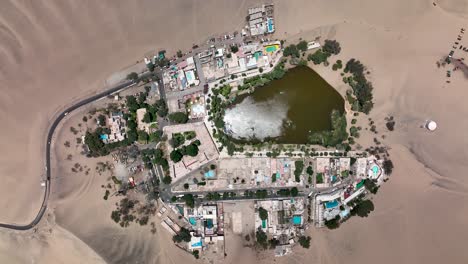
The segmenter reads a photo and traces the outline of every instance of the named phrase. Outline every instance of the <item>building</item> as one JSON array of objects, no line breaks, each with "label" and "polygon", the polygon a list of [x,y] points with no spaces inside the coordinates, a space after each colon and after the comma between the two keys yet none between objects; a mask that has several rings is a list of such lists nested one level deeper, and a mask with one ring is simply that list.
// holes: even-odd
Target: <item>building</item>
[{"label": "building", "polygon": [[305,206],[305,200],[301,197],[294,198],[277,200],[256,201],[256,208],[264,208],[268,213],[268,218],[264,220],[260,219],[259,210],[255,214],[255,227],[260,228],[265,232],[270,234],[275,238],[284,242],[280,244],[285,244],[291,237],[296,235],[304,228]]},{"label": "building", "polygon": [[275,29],[273,17],[273,5],[263,5],[261,6],[248,9],[248,24],[247,26],[250,31],[250,36],[254,36],[274,33]]},{"label": "building", "polygon": [[123,113],[121,112],[113,112],[108,119],[108,124],[110,128],[110,133],[106,138],[101,135],[101,138],[107,143],[111,143],[121,141],[125,139],[126,135],[126,121],[123,117]]},{"label": "building", "polygon": [[224,212],[222,203],[216,203],[212,204],[203,204],[198,207],[192,208],[184,207],[184,215],[189,224],[191,229],[193,230],[192,235],[192,239],[189,245],[189,249],[193,250],[198,249],[204,249],[205,245],[219,241],[222,241],[224,238]]}]

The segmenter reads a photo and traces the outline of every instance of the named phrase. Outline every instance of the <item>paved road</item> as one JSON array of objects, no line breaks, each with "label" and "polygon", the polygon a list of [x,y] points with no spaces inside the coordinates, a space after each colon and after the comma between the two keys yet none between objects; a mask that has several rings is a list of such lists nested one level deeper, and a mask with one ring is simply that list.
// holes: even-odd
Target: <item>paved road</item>
[{"label": "paved road", "polygon": [[[55,130],[59,124],[64,118],[67,115],[71,112],[85,105],[97,100],[108,96],[116,92],[126,89],[135,85],[132,81],[126,81],[112,88],[83,100],[71,106],[58,115],[50,127],[48,132],[46,144],[45,163],[46,176],[43,200],[41,207],[36,216],[29,224],[23,225],[0,223],[0,228],[5,228],[17,230],[28,230],[34,227],[39,223],[43,216],[46,210],[51,188],[50,155],[51,143]],[[150,76],[151,74],[149,71],[140,75],[140,79],[145,78]]]}]

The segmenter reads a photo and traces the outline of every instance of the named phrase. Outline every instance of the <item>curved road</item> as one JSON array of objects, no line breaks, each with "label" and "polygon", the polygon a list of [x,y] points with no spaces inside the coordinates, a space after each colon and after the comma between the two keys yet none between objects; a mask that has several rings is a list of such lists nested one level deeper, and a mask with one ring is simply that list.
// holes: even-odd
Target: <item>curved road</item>
[{"label": "curved road", "polygon": [[[42,203],[41,207],[35,218],[33,219],[31,223],[24,225],[20,225],[0,223],[0,228],[6,228],[16,230],[28,230],[32,228],[38,224],[42,218],[47,208],[47,204],[50,192],[51,181],[50,162],[50,151],[52,138],[55,131],[58,125],[64,118],[67,115],[71,112],[87,104],[102,98],[110,95],[116,92],[133,86],[135,83],[131,81],[127,81],[116,86],[98,94],[83,100],[71,106],[62,112],[54,121],[49,129],[47,137],[46,148],[46,158],[45,167],[46,171],[45,192]],[[147,72],[139,76],[139,80],[140,79],[147,77],[152,73]]]}]

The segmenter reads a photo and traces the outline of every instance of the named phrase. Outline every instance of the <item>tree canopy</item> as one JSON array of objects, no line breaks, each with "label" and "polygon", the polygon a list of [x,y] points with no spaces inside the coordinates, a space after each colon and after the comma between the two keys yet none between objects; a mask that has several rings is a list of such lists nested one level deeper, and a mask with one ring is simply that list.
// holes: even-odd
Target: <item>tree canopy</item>
[{"label": "tree canopy", "polygon": [[231,45],[230,48],[231,52],[234,53],[238,52],[239,48],[235,45]]},{"label": "tree canopy", "polygon": [[297,47],[297,49],[303,52],[307,51],[308,44],[307,41],[303,40],[299,42],[296,47]]},{"label": "tree canopy", "polygon": [[332,54],[336,55],[340,53],[341,49],[339,42],[338,42],[335,40],[330,40],[326,39],[323,48],[324,52],[331,54]]},{"label": "tree canopy", "polygon": [[292,44],[284,48],[283,54],[285,57],[289,56],[298,58],[299,56],[300,58],[300,54],[299,50],[296,45]]},{"label": "tree canopy", "polygon": [[174,162],[176,163],[181,161],[183,157],[182,153],[178,150],[177,149],[173,150],[170,154],[170,159]]},{"label": "tree canopy", "polygon": [[300,182],[300,177],[303,171],[304,165],[304,164],[302,160],[299,160],[295,161],[295,171],[294,169],[295,180],[296,182]]},{"label": "tree canopy", "polygon": [[126,80],[131,80],[135,82],[138,80],[138,74],[136,72],[132,72],[128,74],[126,78],[128,79]]},{"label": "tree canopy", "polygon": [[360,201],[351,211],[352,216],[353,215],[357,215],[361,217],[367,217],[374,209],[374,205],[372,201],[370,200],[362,200],[364,201]]},{"label": "tree canopy", "polygon": [[310,240],[311,240],[310,236],[300,236],[298,241],[300,245],[304,248],[309,248],[310,246]]},{"label": "tree canopy", "polygon": [[173,122],[181,124],[183,123],[187,123],[188,119],[188,117],[186,113],[182,112],[174,112],[169,115],[169,119]]},{"label": "tree canopy", "polygon": [[191,240],[190,230],[189,232],[189,230],[183,227],[182,227],[179,232],[179,233],[173,236],[173,238],[174,242],[178,242],[179,243],[183,241],[188,242],[192,241]]},{"label": "tree canopy", "polygon": [[260,207],[259,210],[259,215],[260,219],[265,220],[268,218],[268,211],[262,207]]},{"label": "tree canopy", "polygon": [[260,228],[256,231],[256,240],[259,245],[264,249],[266,249],[268,245],[268,238],[265,232]]},{"label": "tree canopy", "polygon": [[194,157],[198,155],[199,150],[197,145],[192,143],[193,144],[191,144],[186,147],[186,151],[187,155],[192,156],[190,157]]}]

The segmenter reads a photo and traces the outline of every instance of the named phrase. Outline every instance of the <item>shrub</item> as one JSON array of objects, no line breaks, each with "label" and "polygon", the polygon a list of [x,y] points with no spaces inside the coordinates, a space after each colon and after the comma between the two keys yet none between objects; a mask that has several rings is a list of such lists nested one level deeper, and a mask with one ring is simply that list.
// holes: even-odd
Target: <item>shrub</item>
[{"label": "shrub", "polygon": [[169,115],[169,120],[173,121],[173,122],[181,124],[182,123],[187,123],[188,119],[188,117],[186,113],[182,112],[174,112]]},{"label": "shrub", "polygon": [[235,45],[231,45],[230,48],[231,52],[234,53],[238,52],[239,48]]},{"label": "shrub", "polygon": [[309,248],[310,246],[310,242],[311,238],[309,236],[305,237],[307,236],[300,236],[298,241],[300,245],[304,248]]},{"label": "shrub", "polygon": [[306,41],[304,40],[303,40],[299,42],[296,47],[297,47],[298,50],[303,52],[307,51],[307,47],[308,45]]},{"label": "shrub", "polygon": [[259,210],[259,215],[260,219],[265,220],[268,218],[268,211],[262,207],[260,207]]},{"label": "shrub", "polygon": [[307,60],[312,61],[316,65],[323,63],[321,62],[326,62],[328,58],[331,55],[328,53],[324,52],[320,49],[315,52],[316,53],[310,54],[308,55]]},{"label": "shrub", "polygon": [[389,120],[388,122],[387,120],[386,126],[389,131],[393,131],[394,130],[395,122],[394,120]]},{"label": "shrub", "polygon": [[295,161],[295,172],[294,170],[295,180],[296,182],[300,182],[300,175],[301,175],[303,171],[304,165],[303,161],[299,160],[297,161]]},{"label": "shrub", "polygon": [[324,52],[331,54],[335,54],[336,55],[340,53],[341,49],[339,42],[338,42],[335,40],[325,40],[325,42],[323,48]]}]

